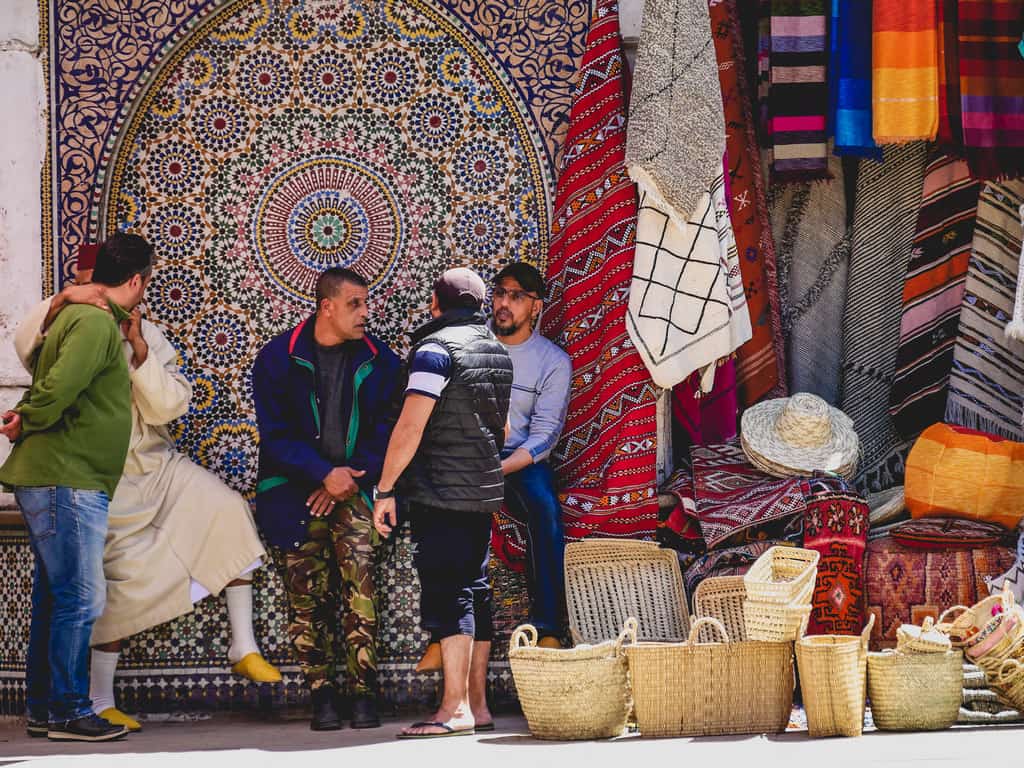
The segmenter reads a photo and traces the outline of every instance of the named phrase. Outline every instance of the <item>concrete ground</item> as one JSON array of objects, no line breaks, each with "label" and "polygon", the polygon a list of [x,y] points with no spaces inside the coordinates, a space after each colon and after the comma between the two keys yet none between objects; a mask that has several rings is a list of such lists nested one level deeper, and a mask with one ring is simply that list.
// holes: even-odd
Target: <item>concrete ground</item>
[{"label": "concrete ground", "polygon": [[19,764],[29,768],[119,768],[128,766],[246,768],[335,768],[357,766],[363,768],[452,766],[498,768],[680,768],[761,768],[768,766],[831,768],[921,768],[932,765],[955,767],[984,765],[990,756],[1005,766],[1020,765],[1024,740],[1024,726],[994,726],[983,728],[955,728],[945,732],[901,734],[870,732],[857,739],[809,739],[805,733],[791,732],[782,735],[656,740],[630,736],[607,742],[543,742],[530,737],[524,720],[517,716],[498,717],[496,732],[418,742],[395,740],[395,735],[408,720],[386,719],[382,728],[368,731],[311,732],[306,721],[272,722],[223,715],[203,722],[146,724],[145,731],[109,745],[61,744],[26,737],[22,724],[12,720],[0,724],[0,767]]}]

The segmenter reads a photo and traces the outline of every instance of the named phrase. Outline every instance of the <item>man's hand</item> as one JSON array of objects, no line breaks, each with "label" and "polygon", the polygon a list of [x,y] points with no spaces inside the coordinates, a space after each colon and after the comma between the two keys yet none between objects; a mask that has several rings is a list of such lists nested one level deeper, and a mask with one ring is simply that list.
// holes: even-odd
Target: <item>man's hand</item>
[{"label": "man's hand", "polygon": [[21,428],[22,424],[20,414],[14,411],[7,411],[0,418],[0,434],[6,437],[12,443],[17,441],[21,434]]},{"label": "man's hand", "polygon": [[307,500],[306,505],[310,510],[310,514],[314,517],[324,517],[330,514],[333,510],[336,503],[335,499],[323,488],[319,488],[310,495]]},{"label": "man's hand", "polygon": [[354,478],[363,476],[366,471],[353,469],[349,467],[336,467],[323,479],[323,486],[327,493],[336,500],[343,501],[357,492],[358,488]]},{"label": "man's hand", "polygon": [[141,325],[142,314],[140,309],[137,307],[132,311],[129,319],[122,321],[121,326],[122,333],[132,348],[133,352],[132,367],[137,368],[143,364],[148,357],[148,345],[142,336]]},{"label": "man's hand", "polygon": [[387,537],[397,523],[397,513],[396,500],[393,498],[379,499],[375,502],[373,512],[373,521],[376,529],[380,535]]}]

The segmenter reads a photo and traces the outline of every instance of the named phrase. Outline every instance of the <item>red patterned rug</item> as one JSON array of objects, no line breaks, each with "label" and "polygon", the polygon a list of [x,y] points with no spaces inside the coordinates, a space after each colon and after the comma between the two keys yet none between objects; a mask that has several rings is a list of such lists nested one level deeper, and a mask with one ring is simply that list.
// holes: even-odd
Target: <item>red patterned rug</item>
[{"label": "red patterned rug", "polygon": [[807,506],[804,516],[804,547],[821,553],[807,634],[858,634],[862,629],[865,616],[863,566],[869,522],[869,509],[863,497],[850,490],[842,480],[813,478],[801,483]]},{"label": "red patterned rug", "polygon": [[574,99],[557,193],[548,268],[551,298],[543,323],[543,331],[560,342],[573,359],[572,393],[566,423],[555,457],[558,466],[567,540],[578,540],[591,535],[654,539],[658,516],[656,489],[656,390],[627,333],[625,322],[635,246],[636,194],[624,167],[626,118],[622,73],[624,65],[619,32],[617,2],[601,0],[596,5]]},{"label": "red patterned rug", "polygon": [[926,551],[902,546],[888,536],[868,542],[865,571],[868,612],[875,615],[875,623],[871,644],[873,649],[895,646],[897,629],[904,623],[921,624],[926,616],[937,617],[943,610],[957,604],[969,606],[989,593],[984,579],[1005,573],[1015,562],[1013,549],[996,546],[965,550]]},{"label": "red patterned rug", "polygon": [[709,550],[742,544],[750,540],[785,538],[795,523],[798,529],[805,503],[798,479],[774,479],[750,465],[738,443],[692,447],[694,487],[697,511],[703,537]]}]

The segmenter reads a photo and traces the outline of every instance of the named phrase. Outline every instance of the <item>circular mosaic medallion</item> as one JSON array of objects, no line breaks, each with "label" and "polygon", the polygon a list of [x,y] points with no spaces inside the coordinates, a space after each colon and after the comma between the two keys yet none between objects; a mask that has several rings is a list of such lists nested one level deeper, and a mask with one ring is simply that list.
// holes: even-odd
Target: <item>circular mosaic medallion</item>
[{"label": "circular mosaic medallion", "polygon": [[542,265],[547,251],[548,183],[543,143],[504,71],[456,16],[429,0],[288,0],[235,0],[210,13],[173,50],[142,92],[123,126],[97,214],[107,231],[127,227],[152,239],[160,259],[148,296],[149,313],[181,351],[198,402],[173,430],[182,448],[239,484],[255,470],[256,434],[239,426],[254,424],[250,369],[255,354],[271,337],[292,327],[312,311],[317,275],[330,266],[351,267],[370,282],[370,330],[401,354],[407,348],[409,331],[429,317],[430,284],[448,266],[470,266],[488,279],[504,262],[523,259]]}]

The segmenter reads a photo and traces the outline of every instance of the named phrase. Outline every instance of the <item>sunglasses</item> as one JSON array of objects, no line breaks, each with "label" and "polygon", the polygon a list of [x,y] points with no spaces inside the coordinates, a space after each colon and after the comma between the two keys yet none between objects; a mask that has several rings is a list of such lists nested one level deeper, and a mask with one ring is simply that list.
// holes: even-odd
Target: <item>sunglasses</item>
[{"label": "sunglasses", "polygon": [[492,288],[492,295],[494,299],[508,298],[514,302],[520,302],[528,298],[534,300],[539,300],[540,296],[518,289],[507,289],[501,286]]}]

